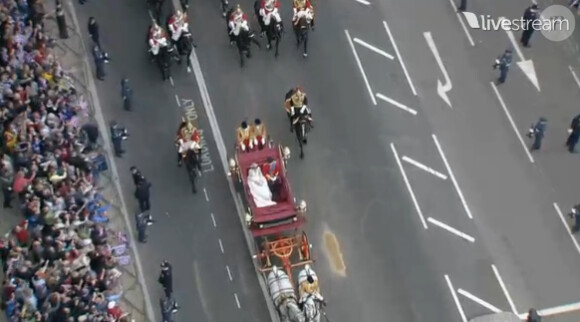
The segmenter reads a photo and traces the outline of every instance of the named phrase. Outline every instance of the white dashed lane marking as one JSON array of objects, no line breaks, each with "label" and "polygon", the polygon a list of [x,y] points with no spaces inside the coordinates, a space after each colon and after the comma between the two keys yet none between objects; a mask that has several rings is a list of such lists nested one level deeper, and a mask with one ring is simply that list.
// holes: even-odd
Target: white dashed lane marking
[{"label": "white dashed lane marking", "polygon": [[217,224],[213,213],[211,213],[211,217],[213,226],[215,229],[217,226]]},{"label": "white dashed lane marking", "polygon": [[378,98],[395,106],[413,115],[417,115],[418,113],[416,110],[409,107],[399,102],[384,95],[380,93],[377,93],[376,96]]},{"label": "white dashed lane marking", "polygon": [[444,180],[447,180],[447,176],[417,161],[406,156],[402,156],[402,160],[413,165],[418,168],[427,172]]},{"label": "white dashed lane marking", "polygon": [[236,304],[238,309],[241,309],[240,301],[239,301],[237,293],[234,293],[234,296]]},{"label": "white dashed lane marking", "polygon": [[204,191],[204,195],[207,203],[208,202],[210,201],[209,198],[206,188],[204,188],[203,191]]},{"label": "white dashed lane marking", "polygon": [[384,51],[373,46],[368,43],[363,41],[358,38],[354,38],[353,41],[366,48],[374,52],[387,58],[391,60],[394,60],[395,57],[392,55]]},{"label": "white dashed lane marking", "polygon": [[218,241],[221,253],[223,254],[225,253],[223,245],[221,238],[218,238]]},{"label": "white dashed lane marking", "polygon": [[226,268],[229,280],[232,281],[233,281],[233,277],[232,276],[231,271],[228,265],[226,265]]},{"label": "white dashed lane marking", "polygon": [[453,234],[466,240],[472,243],[476,242],[475,241],[474,237],[473,237],[462,232],[446,224],[431,217],[429,217],[427,221]]}]

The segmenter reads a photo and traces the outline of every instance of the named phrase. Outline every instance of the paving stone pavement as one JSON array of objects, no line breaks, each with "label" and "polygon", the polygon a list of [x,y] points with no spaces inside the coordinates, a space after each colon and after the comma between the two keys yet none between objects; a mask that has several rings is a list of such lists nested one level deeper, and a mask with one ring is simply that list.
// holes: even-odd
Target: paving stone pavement
[{"label": "paving stone pavement", "polygon": [[[69,39],[60,39],[55,14],[56,4],[51,0],[47,0],[45,4],[47,16],[45,20],[45,30],[48,35],[56,40],[53,50],[58,60],[71,79],[76,89],[84,95],[89,106],[86,121],[94,122],[95,110],[95,94],[90,85],[93,76],[86,63],[87,54],[83,44],[82,34],[70,10],[71,6],[64,2],[65,14]],[[120,304],[123,311],[131,314],[131,320],[135,322],[154,322],[151,308],[147,307],[144,288],[140,282],[138,267],[135,258],[135,254],[132,248],[133,238],[129,238],[128,252],[132,260],[127,265],[118,267],[122,274],[123,295]],[[132,227],[127,227],[128,220],[124,216],[124,203],[121,199],[111,168],[111,155],[106,153],[109,170],[102,173],[99,180],[99,186],[104,197],[112,207],[107,213],[111,221],[109,226],[112,230],[125,233],[130,236]],[[6,234],[22,219],[21,215],[14,211],[3,214],[0,224],[0,234]],[[0,314],[0,321],[5,320],[4,314]]]}]

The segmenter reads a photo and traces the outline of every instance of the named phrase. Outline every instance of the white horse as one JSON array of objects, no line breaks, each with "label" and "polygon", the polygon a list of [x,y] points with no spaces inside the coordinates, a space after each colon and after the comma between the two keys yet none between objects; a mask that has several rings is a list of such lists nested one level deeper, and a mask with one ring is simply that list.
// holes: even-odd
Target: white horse
[{"label": "white horse", "polygon": [[270,291],[274,304],[277,308],[282,322],[306,322],[305,316],[298,305],[294,289],[287,274],[283,271],[279,270],[277,266],[273,266],[272,270],[268,275],[267,279]]},{"label": "white horse", "polygon": [[300,298],[299,302],[303,309],[303,312],[305,316],[306,322],[319,322],[321,314],[320,307],[321,303],[324,303],[324,299],[320,293],[320,289],[318,283],[318,278],[315,271],[311,269],[310,265],[305,265],[304,269],[300,271],[298,278],[299,292]]}]

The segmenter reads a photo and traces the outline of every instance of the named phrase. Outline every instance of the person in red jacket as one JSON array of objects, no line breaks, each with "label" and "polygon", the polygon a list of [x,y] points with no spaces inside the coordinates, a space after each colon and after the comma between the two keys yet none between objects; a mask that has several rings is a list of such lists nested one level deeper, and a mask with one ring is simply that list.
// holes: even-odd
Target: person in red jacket
[{"label": "person in red jacket", "polygon": [[275,200],[279,199],[281,190],[282,183],[281,174],[281,166],[277,161],[270,157],[266,160],[268,161],[262,165],[261,169],[264,176],[267,180],[270,189],[273,195],[273,199]]}]

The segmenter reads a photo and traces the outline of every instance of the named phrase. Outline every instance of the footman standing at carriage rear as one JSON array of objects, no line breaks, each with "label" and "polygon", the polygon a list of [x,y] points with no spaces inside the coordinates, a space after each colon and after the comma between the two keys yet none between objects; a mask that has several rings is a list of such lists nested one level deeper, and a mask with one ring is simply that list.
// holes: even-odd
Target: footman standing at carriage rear
[{"label": "footman standing at carriage rear", "polygon": [[253,136],[252,140],[255,146],[259,149],[261,150],[266,145],[266,141],[268,138],[267,130],[266,127],[259,118],[256,118],[254,122],[253,131]]},{"label": "footman standing at carriage rear", "polygon": [[[193,150],[198,156],[201,152],[201,137],[196,127],[190,122],[183,118],[178,130],[176,140],[176,144],[178,148],[177,156],[178,158],[178,166],[182,166],[184,154],[189,150]],[[198,161],[198,170],[202,171],[201,170],[201,166]]]},{"label": "footman standing at carriage rear", "polygon": [[249,126],[247,122],[243,121],[240,126],[237,130],[237,145],[239,149],[243,152],[245,152],[249,150],[253,150],[254,146],[254,143],[252,139],[253,135],[253,128]]},{"label": "footman standing at carriage rear", "polygon": [[229,19],[228,28],[229,26],[230,43],[232,46],[235,42],[237,37],[242,29],[249,31],[249,26],[246,15],[241,8],[239,4],[235,11],[230,15]]}]

